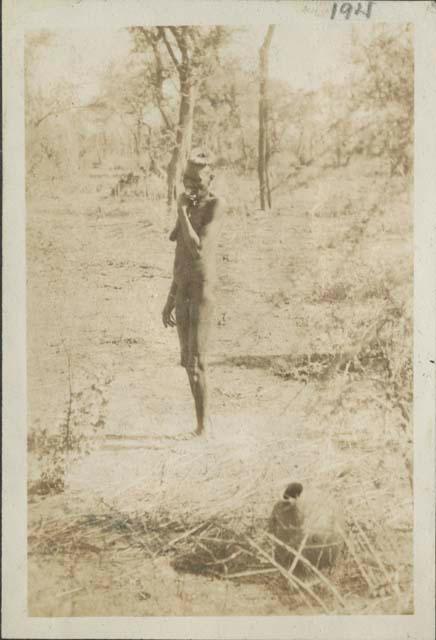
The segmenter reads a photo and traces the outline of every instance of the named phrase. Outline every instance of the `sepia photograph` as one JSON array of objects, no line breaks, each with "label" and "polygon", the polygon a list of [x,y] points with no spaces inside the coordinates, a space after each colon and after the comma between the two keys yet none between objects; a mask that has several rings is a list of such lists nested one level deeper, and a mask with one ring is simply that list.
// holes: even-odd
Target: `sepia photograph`
[{"label": "sepia photograph", "polygon": [[432,640],[435,624],[436,215],[436,137],[433,124],[436,105],[436,2],[256,0],[5,0],[3,21],[2,368],[2,637],[13,639],[310,640]]},{"label": "sepia photograph", "polygon": [[[26,31],[24,44],[27,348],[28,615],[33,617],[409,615],[414,614],[413,511],[413,304],[414,32],[412,24],[371,24],[366,21],[340,30],[288,25],[137,25],[108,31],[92,24],[87,30],[42,29]],[[360,12],[370,12],[372,3],[361,2]]]}]

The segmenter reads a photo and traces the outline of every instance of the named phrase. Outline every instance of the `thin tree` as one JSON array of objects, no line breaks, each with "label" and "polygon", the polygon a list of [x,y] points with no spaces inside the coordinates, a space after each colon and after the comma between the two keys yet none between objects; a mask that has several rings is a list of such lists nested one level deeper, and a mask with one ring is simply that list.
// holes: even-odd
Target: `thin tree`
[{"label": "thin tree", "polygon": [[[155,89],[154,98],[162,117],[165,127],[173,136],[173,143],[170,160],[167,167],[167,201],[170,208],[175,198],[178,184],[191,148],[194,119],[194,112],[199,88],[204,78],[213,73],[219,63],[219,50],[227,41],[232,29],[225,27],[162,26],[149,28],[135,27],[130,29],[136,39],[136,51],[152,50],[155,62],[155,72],[153,82]],[[177,121],[174,126],[165,108],[164,81],[175,76],[178,81],[178,108]]]},{"label": "thin tree", "polygon": [[270,209],[271,207],[271,194],[268,171],[268,166],[270,151],[270,146],[268,132],[268,113],[269,109],[268,98],[268,72],[269,50],[275,27],[274,25],[269,25],[263,42],[259,52],[259,127],[258,150],[258,171],[261,209],[265,210],[266,201]]},{"label": "thin tree", "polygon": [[[193,49],[196,33],[195,29],[187,27],[170,27],[158,27],[159,36],[161,36],[177,72],[179,78],[180,94],[179,110],[175,138],[175,142],[167,171],[167,203],[169,207],[177,195],[176,191],[185,164],[191,148],[194,109],[196,100],[199,76],[195,72],[196,64],[195,53]],[[169,39],[167,30],[173,35],[173,44]],[[177,46],[178,55],[174,52]]]}]

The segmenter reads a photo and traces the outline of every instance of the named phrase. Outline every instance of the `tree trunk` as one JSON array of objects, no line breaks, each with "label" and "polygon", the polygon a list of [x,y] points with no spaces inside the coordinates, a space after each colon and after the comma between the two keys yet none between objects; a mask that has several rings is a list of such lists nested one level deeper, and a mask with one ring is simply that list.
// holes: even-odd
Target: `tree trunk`
[{"label": "tree trunk", "polygon": [[269,128],[268,123],[269,125],[268,101],[267,97],[265,104],[264,118],[265,138],[265,180],[266,192],[268,208],[271,209],[272,203],[271,197],[270,180],[269,173],[270,147]]},{"label": "tree trunk", "polygon": [[259,52],[259,90],[259,128],[258,151],[258,172],[259,182],[260,204],[261,209],[265,211],[265,203],[267,198],[269,208],[271,205],[271,193],[268,185],[269,181],[267,172],[268,166],[268,157],[267,150],[269,145],[268,142],[268,54],[275,26],[271,24],[268,28],[264,41]]},{"label": "tree trunk", "polygon": [[234,83],[231,85],[230,96],[230,101],[229,103],[231,110],[234,126],[239,129],[240,135],[241,153],[240,158],[242,159],[244,172],[245,174],[247,172],[249,161],[248,157],[247,148],[242,120],[240,105],[238,103],[235,84]]},{"label": "tree trunk", "polygon": [[265,210],[265,153],[266,149],[265,140],[264,103],[264,83],[261,75],[260,84],[259,115],[259,128],[258,151],[258,172],[259,184],[260,206],[261,210]]},{"label": "tree trunk", "polygon": [[242,129],[242,125],[240,131],[241,148],[243,163],[244,174],[245,173],[247,173],[249,165],[249,159],[247,151],[247,147],[243,128]]},{"label": "tree trunk", "polygon": [[181,96],[179,110],[179,116],[175,144],[168,167],[167,174],[167,202],[169,209],[177,196],[177,189],[191,148],[193,121],[193,116],[196,94],[196,87],[189,77],[189,73],[187,73],[187,78],[181,79]]},{"label": "tree trunk", "polygon": [[141,114],[138,114],[136,120],[136,129],[134,135],[134,145],[136,164],[136,168],[138,171],[141,164]]}]

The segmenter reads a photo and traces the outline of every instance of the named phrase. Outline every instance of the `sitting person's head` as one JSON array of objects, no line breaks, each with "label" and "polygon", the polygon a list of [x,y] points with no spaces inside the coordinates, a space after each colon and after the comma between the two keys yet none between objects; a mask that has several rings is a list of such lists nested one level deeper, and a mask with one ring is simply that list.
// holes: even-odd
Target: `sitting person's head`
[{"label": "sitting person's head", "polygon": [[303,490],[303,487],[301,483],[297,482],[291,482],[286,488],[283,494],[283,499],[286,500],[294,500],[298,499],[301,495]]}]

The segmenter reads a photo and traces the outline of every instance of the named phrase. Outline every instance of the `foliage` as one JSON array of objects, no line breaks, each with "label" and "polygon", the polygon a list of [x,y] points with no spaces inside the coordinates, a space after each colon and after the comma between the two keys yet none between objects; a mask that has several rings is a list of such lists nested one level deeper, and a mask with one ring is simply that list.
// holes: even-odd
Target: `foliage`
[{"label": "foliage", "polygon": [[368,42],[356,40],[354,47],[353,58],[357,70],[352,91],[351,103],[355,110],[359,109],[371,113],[372,123],[364,129],[367,147],[377,154],[387,148],[390,165],[391,174],[399,172],[405,174],[410,173],[413,138],[413,118],[414,96],[412,34],[410,25],[401,26],[394,30],[382,25],[376,29],[374,37]]},{"label": "foliage", "polygon": [[[100,388],[101,384],[94,384],[84,387],[80,390],[73,390],[71,384],[71,372],[70,357],[68,353],[68,395],[63,417],[61,421],[57,426],[55,432],[47,427],[35,426],[28,432],[27,446],[29,454],[35,455],[40,467],[40,474],[29,483],[29,494],[36,494],[43,495],[63,492],[65,487],[65,481],[68,468],[75,463],[82,457],[90,454],[95,444],[95,438],[101,431],[105,424],[104,411],[106,400],[103,396]],[[105,379],[105,386],[111,382],[111,377]],[[86,415],[88,420],[83,421]]]},{"label": "foliage", "polygon": [[[75,106],[73,85],[68,78],[43,87],[38,80],[38,63],[50,50],[54,37],[50,31],[39,32],[28,37],[26,43],[26,102],[27,152],[29,173],[88,169],[94,164],[118,164],[125,169],[144,167],[162,178],[176,144],[181,93],[181,79],[189,66],[190,81],[197,85],[192,134],[192,145],[209,147],[219,166],[228,166],[240,173],[251,173],[256,169],[258,128],[257,115],[258,81],[256,73],[243,68],[232,50],[234,30],[222,27],[187,27],[135,27],[131,29],[132,49],[128,55],[109,65],[102,75],[98,97],[87,105]],[[413,102],[413,53],[410,27],[377,27],[364,36],[360,31],[354,34],[352,52],[353,72],[348,85],[327,82],[317,90],[296,90],[282,81],[271,78],[269,121],[271,178],[273,183],[281,183],[293,165],[297,168],[314,163],[324,166],[344,166],[355,155],[387,157],[391,174],[408,174],[412,168]]]}]

